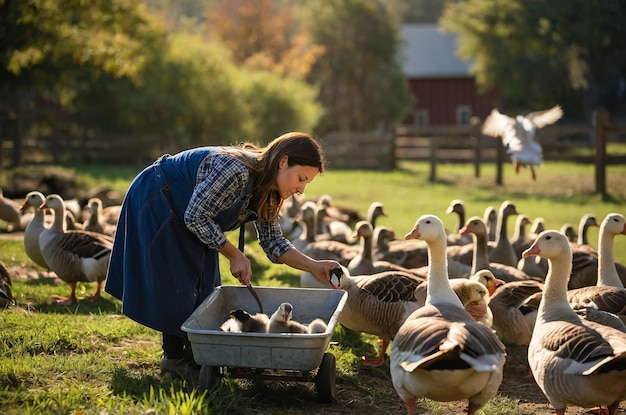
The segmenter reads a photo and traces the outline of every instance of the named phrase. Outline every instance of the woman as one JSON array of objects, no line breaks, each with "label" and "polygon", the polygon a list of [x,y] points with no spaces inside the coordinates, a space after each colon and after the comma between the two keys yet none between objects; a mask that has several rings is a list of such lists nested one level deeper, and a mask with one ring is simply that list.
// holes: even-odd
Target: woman
[{"label": "woman", "polygon": [[317,141],[303,133],[292,132],[280,136],[263,148],[247,143],[239,147],[201,147],[162,157],[141,172],[132,182],[125,197],[115,236],[105,290],[122,301],[122,312],[130,318],[163,333],[161,370],[191,381],[198,379],[199,367],[194,363],[187,337],[180,327],[193,311],[221,282],[218,252],[230,261],[230,273],[242,283],[249,286],[252,273],[250,260],[226,238],[224,232],[234,230],[247,221],[254,220],[260,245],[271,261],[309,272],[325,283],[329,280],[329,271],[339,265],[336,261],[317,261],[298,251],[283,235],[278,220],[278,212],[284,199],[304,192],[306,185],[325,169],[323,153]]}]

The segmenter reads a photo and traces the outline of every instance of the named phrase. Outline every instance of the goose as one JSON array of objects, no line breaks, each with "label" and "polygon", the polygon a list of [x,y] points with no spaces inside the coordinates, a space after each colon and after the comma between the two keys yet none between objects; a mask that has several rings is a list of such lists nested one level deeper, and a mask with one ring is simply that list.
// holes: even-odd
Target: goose
[{"label": "goose", "polygon": [[535,166],[539,166],[542,162],[542,147],[535,139],[536,131],[544,126],[555,123],[562,117],[563,112],[560,106],[556,105],[550,109],[541,111],[534,111],[524,116],[518,115],[514,118],[501,113],[495,107],[484,121],[481,131],[484,135],[490,136],[496,138],[500,137],[503,143],[511,157],[515,172],[518,173],[521,167],[530,167],[532,180],[536,180]]},{"label": "goose", "polygon": [[583,247],[588,246],[570,243],[572,251],[573,263],[572,271],[568,285],[569,290],[588,286],[603,285],[609,285],[623,287],[626,280],[626,268],[623,264],[616,262],[614,254],[614,236],[622,234],[626,234],[626,229],[624,229],[624,216],[618,213],[608,213],[600,224],[598,248],[595,252]]},{"label": "goose", "polygon": [[359,254],[348,263],[347,268],[351,275],[368,275],[386,271],[396,271],[411,272],[409,269],[391,262],[382,260],[374,261],[372,257],[374,231],[370,222],[363,220],[356,224],[353,237],[360,239],[361,241]]},{"label": "goose", "polygon": [[536,217],[533,221],[530,229],[530,233],[534,235],[538,235],[540,233],[545,230],[545,222],[544,218],[540,217]]},{"label": "goose", "polygon": [[511,281],[531,279],[535,278],[514,267],[490,260],[488,252],[489,250],[486,231],[486,227],[483,220],[477,216],[473,216],[468,219],[461,231],[463,233],[471,233],[474,239],[471,275],[475,274],[482,269],[488,269],[499,279],[503,281]]},{"label": "goose", "polygon": [[561,233],[565,234],[569,241],[573,242],[577,241],[578,237],[578,233],[574,225],[573,224],[568,222],[569,223],[564,223],[559,230]]},{"label": "goose", "polygon": [[460,300],[450,286],[447,271],[445,230],[440,219],[434,215],[424,215],[418,219],[413,229],[407,234],[406,238],[419,238],[427,242],[429,247],[429,275],[426,283],[428,292],[425,305],[411,314],[401,326],[391,346],[390,359],[390,371],[394,388],[405,404],[410,415],[415,414],[416,399],[425,398],[440,401],[468,400],[467,414],[473,415],[495,396],[501,383],[506,355],[505,347],[490,328],[475,321],[464,309]]},{"label": "goose", "polygon": [[386,217],[388,216],[386,212],[382,203],[383,202],[375,201],[369,205],[367,216],[367,219],[375,230],[377,226],[377,222],[380,217]]},{"label": "goose", "polygon": [[102,200],[98,198],[92,198],[88,200],[86,207],[89,212],[89,216],[84,223],[83,229],[87,231],[95,232],[107,235],[113,237],[116,229],[116,226],[103,221],[102,216],[103,209]]},{"label": "goose", "polygon": [[50,224],[46,224],[45,211],[38,208],[45,202],[45,197],[40,191],[31,191],[26,196],[20,208],[23,213],[32,207],[34,210],[34,214],[32,218],[25,227],[23,240],[25,253],[35,263],[46,270],[50,269],[44,258],[39,245],[39,236],[42,231],[50,226]]},{"label": "goose", "polygon": [[297,226],[297,222],[296,218],[299,214],[304,201],[301,195],[294,194],[290,198],[284,201],[281,207],[279,215],[279,221],[281,228],[285,234],[286,237],[290,239],[294,239],[299,236],[299,232],[301,232],[301,227]]},{"label": "goose", "polygon": [[271,316],[267,325],[267,333],[307,333],[307,326],[292,319],[293,307],[291,303],[283,302],[278,307],[274,313]]},{"label": "goose", "polygon": [[56,275],[71,286],[71,293],[69,297],[57,297],[56,302],[62,305],[70,305],[76,301],[76,284],[80,281],[98,283],[95,293],[86,299],[94,300],[100,297],[103,282],[106,277],[107,268],[113,242],[112,238],[101,234],[85,231],[67,231],[64,216],[65,210],[62,197],[57,194],[52,194],[47,196],[44,202],[38,209],[50,209],[54,211],[54,220],[50,228],[42,230],[39,236],[40,247],[45,262]]},{"label": "goose", "polygon": [[4,309],[9,308],[15,305],[16,303],[13,296],[11,288],[12,288],[12,282],[11,277],[7,268],[5,264],[0,260],[0,308]]},{"label": "goose", "polygon": [[269,323],[269,319],[267,315],[263,313],[258,313],[252,315],[242,308],[233,309],[229,314],[229,319],[224,322],[221,326],[222,331],[241,332],[254,332],[263,333],[267,332],[267,327]]},{"label": "goose", "polygon": [[15,229],[21,229],[21,217],[20,204],[9,198],[4,196],[2,189],[0,187],[0,220],[7,222],[7,232],[11,232]]},{"label": "goose", "polygon": [[489,306],[492,311],[493,317],[493,322],[492,327],[500,338],[519,346],[527,346],[530,342],[536,319],[538,303],[533,303],[532,299],[534,294],[543,292],[543,283],[535,280],[519,280],[505,283],[497,288],[490,297]]},{"label": "goose", "polygon": [[484,221],[487,227],[488,233],[488,241],[496,241],[497,218],[498,214],[496,208],[490,205],[486,207],[483,217],[483,221]]},{"label": "goose", "polygon": [[322,194],[317,200],[317,205],[325,207],[327,215],[329,218],[341,220],[348,223],[355,223],[360,220],[364,219],[356,209],[349,207],[341,206],[337,206],[333,203],[331,195],[327,194]]},{"label": "goose", "polygon": [[453,199],[450,203],[445,212],[446,214],[450,214],[455,213],[458,215],[458,225],[456,228],[454,233],[449,233],[447,236],[448,245],[464,245],[472,242],[470,235],[464,235],[457,233],[462,227],[465,222],[466,216],[465,205],[462,199]]},{"label": "goose", "polygon": [[519,214],[516,219],[513,236],[509,239],[515,253],[516,258],[516,262],[515,267],[521,257],[521,253],[526,249],[532,244],[536,238],[536,234],[530,233],[526,234],[526,227],[532,223],[530,219],[527,215]]},{"label": "goose", "polygon": [[342,267],[330,277],[333,288],[345,290],[347,294],[347,299],[339,318],[339,323],[351,330],[375,335],[380,338],[382,345],[377,358],[362,358],[363,362],[376,368],[384,365],[386,352],[389,344],[394,338],[398,329],[408,315],[423,305],[415,296],[416,288],[424,282],[410,273],[398,271],[390,271],[369,275],[351,275],[346,267]]},{"label": "goose", "polygon": [[546,230],[540,234],[534,244],[522,254],[525,256],[540,255],[548,259],[549,267],[533,333],[528,349],[528,360],[534,378],[538,385],[559,415],[564,415],[568,404],[585,408],[606,406],[609,415],[615,414],[622,400],[626,399],[626,333],[607,326],[581,319],[571,308],[567,298],[567,285],[572,266],[572,251],[567,237],[558,231]]},{"label": "goose", "polygon": [[490,261],[497,262],[514,267],[516,267],[519,259],[516,254],[514,249],[508,237],[507,225],[508,219],[511,216],[519,214],[514,203],[507,200],[502,203],[498,212],[498,217],[496,233],[496,239],[495,244],[489,252]]},{"label": "goose", "polygon": [[578,234],[577,243],[580,245],[589,245],[588,232],[590,227],[594,226],[598,227],[599,225],[597,221],[596,216],[590,213],[587,213],[582,216],[579,222],[578,229]]}]

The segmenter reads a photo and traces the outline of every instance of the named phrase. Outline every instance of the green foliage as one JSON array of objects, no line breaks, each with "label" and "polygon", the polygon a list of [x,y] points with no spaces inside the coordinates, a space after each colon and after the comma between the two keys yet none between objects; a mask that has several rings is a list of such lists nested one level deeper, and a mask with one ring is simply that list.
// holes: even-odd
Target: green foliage
[{"label": "green foliage", "polygon": [[626,59],[620,51],[622,40],[626,35],[625,28],[621,23],[626,17],[626,5],[622,2],[591,1],[579,0],[564,2],[514,0],[505,2],[486,0],[467,0],[455,2],[448,2],[440,22],[444,28],[458,35],[458,52],[461,57],[473,63],[472,71],[480,85],[485,88],[496,86],[502,89],[510,107],[528,110],[561,104],[570,118],[588,117],[591,111],[602,103],[614,111],[625,104],[617,92],[621,74]]},{"label": "green foliage", "polygon": [[326,51],[315,65],[310,79],[320,85],[320,100],[327,110],[321,126],[321,131],[365,131],[377,128],[403,119],[411,108],[411,96],[406,85],[397,56],[400,44],[399,33],[399,24],[393,9],[381,2],[373,2],[365,0],[345,0],[329,2],[321,0],[307,2],[305,10],[305,23],[312,34],[314,43],[325,46]]}]

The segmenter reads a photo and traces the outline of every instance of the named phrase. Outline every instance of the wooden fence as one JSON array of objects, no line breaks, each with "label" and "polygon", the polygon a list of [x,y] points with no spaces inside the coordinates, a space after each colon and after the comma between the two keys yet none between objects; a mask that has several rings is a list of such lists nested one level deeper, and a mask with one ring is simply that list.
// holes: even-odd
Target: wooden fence
[{"label": "wooden fence", "polygon": [[[480,131],[481,125],[477,123],[472,125],[432,126],[424,127],[420,126],[400,125],[394,129],[394,154],[396,160],[425,160],[430,162],[430,181],[436,180],[438,166],[442,163],[473,163],[475,177],[480,177],[480,170],[482,162],[496,162],[496,184],[503,185],[503,164],[511,162],[500,139],[483,136]],[[591,164],[595,164],[595,192],[606,196],[606,165],[626,163],[626,155],[607,155],[607,144],[619,134],[626,134],[626,124],[610,124],[607,112],[600,111],[593,114],[593,124],[553,125],[538,130],[537,139],[542,144],[544,160],[551,161],[566,161]]]}]

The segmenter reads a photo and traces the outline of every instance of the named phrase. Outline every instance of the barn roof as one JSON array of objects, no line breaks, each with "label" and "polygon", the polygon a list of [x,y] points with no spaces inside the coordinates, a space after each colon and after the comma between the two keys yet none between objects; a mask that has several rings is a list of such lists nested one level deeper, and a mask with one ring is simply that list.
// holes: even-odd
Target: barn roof
[{"label": "barn roof", "polygon": [[410,78],[437,77],[468,76],[470,63],[462,60],[456,55],[456,35],[451,33],[443,33],[438,24],[407,24],[402,26],[403,45],[401,48],[403,72]]}]

